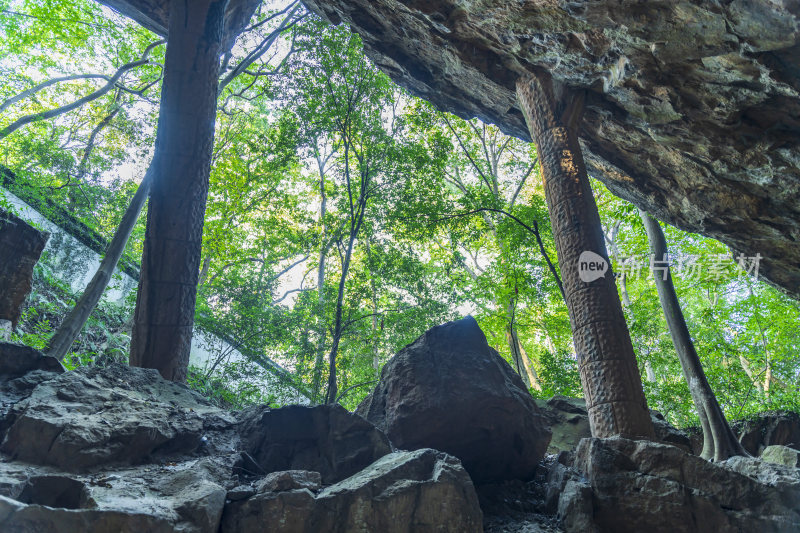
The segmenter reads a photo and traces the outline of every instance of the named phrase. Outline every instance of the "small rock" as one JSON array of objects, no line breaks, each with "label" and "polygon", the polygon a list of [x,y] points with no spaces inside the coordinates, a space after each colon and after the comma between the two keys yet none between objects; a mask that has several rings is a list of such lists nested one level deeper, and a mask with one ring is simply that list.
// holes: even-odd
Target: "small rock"
[{"label": "small rock", "polygon": [[760,457],[765,461],[777,464],[785,465],[791,467],[800,467],[800,451],[781,445],[770,445],[765,448]]},{"label": "small rock", "polygon": [[304,488],[313,491],[318,490],[321,486],[321,476],[319,472],[300,470],[291,470],[287,471],[275,472],[269,474],[256,484],[256,493],[271,492],[279,492]]}]

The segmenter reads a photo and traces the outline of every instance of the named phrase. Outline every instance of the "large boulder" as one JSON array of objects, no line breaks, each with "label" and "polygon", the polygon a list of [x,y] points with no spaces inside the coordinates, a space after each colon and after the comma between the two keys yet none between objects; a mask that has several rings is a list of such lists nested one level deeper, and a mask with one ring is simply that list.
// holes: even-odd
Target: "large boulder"
[{"label": "large boulder", "polygon": [[323,532],[336,533],[379,532],[383,533],[452,532],[466,533],[482,531],[482,516],[473,485],[457,459],[435,450],[423,449],[411,452],[395,452],[383,457],[356,474],[316,493],[307,487],[271,492],[263,492],[245,500],[232,502],[227,505],[223,516],[221,533],[270,531],[276,533],[310,533]]},{"label": "large boulder", "polygon": [[531,478],[548,445],[550,433],[545,420],[520,378],[495,350],[489,347],[485,337],[474,318],[469,317],[434,327],[403,349],[384,366],[379,384],[355,411],[387,433],[394,445],[402,449],[433,448],[444,451],[459,458],[475,483]]},{"label": "large boulder", "polygon": [[748,457],[735,457],[721,463],[712,463],[672,446],[646,441],[634,441],[620,438],[604,439],[585,439],[579,444],[573,466],[578,476],[568,481],[560,492],[559,513],[567,533],[605,532],[624,533],[671,533],[677,531],[688,533],[756,531],[760,533],[787,533],[800,531],[800,474],[798,470]]},{"label": "large boulder", "polygon": [[391,446],[387,437],[372,424],[338,405],[321,405],[313,407],[289,406],[278,409],[259,407],[246,410],[240,415],[240,431],[243,448],[264,473],[286,470],[304,470],[320,472],[323,484],[334,483],[354,474],[379,458],[391,452]]},{"label": "large boulder", "polygon": [[[0,344],[0,480],[0,530],[24,533],[81,531],[219,533],[224,511],[234,531],[480,531],[481,515],[470,479],[456,458],[434,450],[392,455],[388,438],[366,420],[338,406],[272,408],[254,407],[235,416],[216,407],[183,385],[164,380],[157,371],[114,365],[65,371],[58,362],[26,347]],[[291,507],[276,509],[271,503],[283,504],[285,495],[300,495],[302,516],[296,521]]]},{"label": "large boulder", "polygon": [[49,237],[49,233],[41,231],[31,226],[21,219],[6,211],[0,211],[0,279],[0,321],[8,322],[12,328],[16,326],[21,314],[21,306],[27,296],[31,292],[33,270]]}]

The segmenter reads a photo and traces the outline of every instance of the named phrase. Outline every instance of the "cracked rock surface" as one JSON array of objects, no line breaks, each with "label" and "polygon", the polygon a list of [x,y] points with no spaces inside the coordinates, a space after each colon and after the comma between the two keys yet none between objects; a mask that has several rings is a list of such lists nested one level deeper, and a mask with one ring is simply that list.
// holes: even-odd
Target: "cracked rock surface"
[{"label": "cracked rock surface", "polygon": [[544,68],[558,82],[587,93],[581,136],[589,171],[613,192],[672,225],[718,239],[749,258],[761,253],[759,274],[796,297],[800,297],[800,121],[800,3],[796,0],[761,0],[671,1],[599,0],[584,2],[556,0],[303,0],[308,7],[333,23],[346,23],[363,38],[368,55],[399,84],[441,108],[466,118],[477,116],[524,140],[530,138],[515,97],[515,81],[522,75]]}]

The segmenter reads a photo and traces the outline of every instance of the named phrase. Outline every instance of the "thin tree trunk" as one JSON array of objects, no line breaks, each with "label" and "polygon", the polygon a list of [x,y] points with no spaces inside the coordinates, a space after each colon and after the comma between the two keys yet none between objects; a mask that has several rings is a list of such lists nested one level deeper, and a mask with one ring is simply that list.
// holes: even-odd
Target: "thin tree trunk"
[{"label": "thin tree trunk", "polygon": [[375,282],[375,275],[372,269],[372,258],[369,240],[367,240],[366,245],[367,258],[369,265],[370,285],[372,296],[373,311],[372,320],[372,343],[371,341],[373,359],[372,364],[376,379],[380,377],[380,353],[378,339],[378,315],[377,288]]},{"label": "thin tree trunk", "polygon": [[[596,437],[620,436],[634,438],[653,438],[654,433],[635,356],[614,280],[609,264],[602,227],[583,160],[577,132],[583,99],[556,93],[550,76],[543,73],[517,81],[517,97],[538,150],[543,174],[545,195],[552,225],[582,383],[588,410],[592,435]],[[606,263],[606,275],[590,282],[581,281],[579,271],[579,258],[585,250],[599,255]]]},{"label": "thin tree trunk", "polygon": [[102,296],[125,249],[131,234],[149,194],[152,178],[152,165],[150,166],[131,201],[108,247],[96,273],[83,292],[80,298],[48,343],[47,354],[60,360],[64,358]]},{"label": "thin tree trunk", "polygon": [[323,228],[322,240],[318,264],[317,278],[318,296],[318,314],[320,326],[319,328],[315,362],[313,371],[311,392],[312,396],[311,401],[317,403],[320,398],[322,371],[324,363],[324,350],[326,341],[327,331],[325,320],[325,294],[324,290],[327,253],[331,245],[327,241],[327,233],[325,223],[327,204],[327,198],[325,190],[325,171],[323,159],[318,156],[317,160],[320,176],[319,184],[321,197],[320,210],[320,222]]},{"label": "thin tree trunk", "polygon": [[523,381],[526,387],[533,388],[538,391],[542,390],[541,384],[528,356],[521,343],[516,328],[513,324],[509,324],[506,329],[506,339],[512,354],[515,364],[516,369]]},{"label": "thin tree trunk", "polygon": [[182,382],[186,380],[192,337],[204,218],[213,145],[220,56],[227,0],[171,0],[170,17],[163,85],[154,161],[155,171],[151,194],[131,348],[130,365],[157,369],[165,379]]},{"label": "thin tree trunk", "polygon": [[340,341],[342,334],[342,317],[344,293],[355,239],[358,229],[357,227],[351,234],[348,240],[348,246],[345,255],[342,267],[342,271],[339,284],[335,315],[335,321],[333,333],[332,346],[329,355],[329,364],[328,387],[326,399],[326,403],[331,404],[336,402],[337,398],[337,384],[336,361]]},{"label": "thin tree trunk", "polygon": [[[660,301],[675,348],[697,412],[700,419],[704,437],[704,444],[701,456],[708,460],[721,461],[735,455],[747,455],[731,429],[707,380],[684,318],[668,267],[661,273],[654,272],[654,278]],[[666,239],[659,223],[642,210],[638,210],[644,224],[650,245],[651,252],[657,260],[665,259],[668,252]]]}]

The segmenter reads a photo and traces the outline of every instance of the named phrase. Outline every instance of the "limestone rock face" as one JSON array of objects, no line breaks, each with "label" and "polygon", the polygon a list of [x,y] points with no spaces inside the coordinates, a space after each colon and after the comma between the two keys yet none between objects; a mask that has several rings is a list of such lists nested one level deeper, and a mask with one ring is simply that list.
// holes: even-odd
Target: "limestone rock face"
[{"label": "limestone rock face", "polygon": [[307,488],[262,493],[244,501],[233,502],[226,507],[222,522],[221,533],[265,530],[292,533],[314,533],[323,531],[333,533],[379,532],[392,533],[410,533],[434,531],[482,532],[482,516],[475,491],[469,477],[456,458],[435,450],[423,449],[411,452],[395,452],[385,456],[351,477],[323,489],[316,494]]},{"label": "limestone rock face", "polygon": [[550,72],[556,82],[587,93],[581,136],[589,171],[615,193],[672,225],[719,239],[747,257],[761,253],[760,275],[800,297],[800,164],[800,4],[795,1],[737,0],[723,2],[606,0],[587,2],[556,0],[497,0],[490,2],[464,2],[460,0],[305,0],[306,6],[334,23],[346,22],[362,37],[368,54],[382,70],[413,93],[465,118],[479,117],[520,138],[530,138],[515,96],[515,81],[521,76],[540,69]]},{"label": "limestone rock face", "polygon": [[0,321],[5,320],[11,322],[12,327],[15,327],[20,317],[22,303],[31,291],[33,270],[49,238],[49,234],[36,229],[11,213],[0,211],[0,303]]},{"label": "limestone rock face", "polygon": [[475,483],[532,477],[551,437],[545,420],[520,378],[487,342],[476,321],[471,316],[463,319],[432,328],[411,344],[405,347],[384,366],[380,381],[356,411],[385,432],[394,445],[402,449],[433,448],[444,451],[459,458]]},{"label": "limestone rock face", "polygon": [[771,464],[754,458],[736,457],[719,464],[711,463],[673,446],[649,442],[615,438],[582,440],[577,450],[573,468],[583,477],[567,481],[559,501],[559,513],[567,533],[604,532],[628,533],[647,531],[653,533],[681,531],[687,533],[748,531],[787,533],[800,530],[800,476],[797,469]]}]

